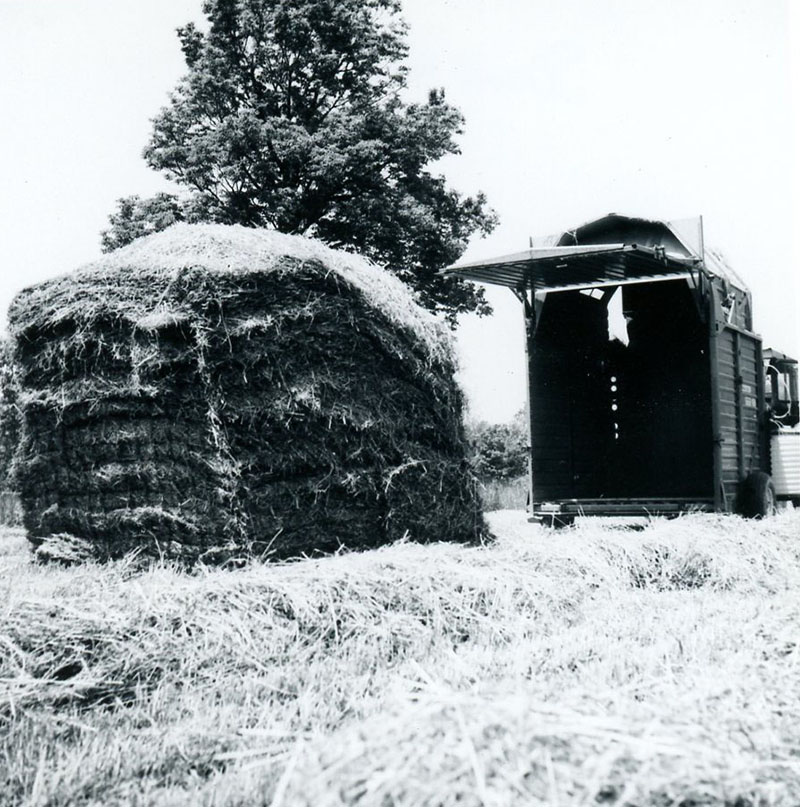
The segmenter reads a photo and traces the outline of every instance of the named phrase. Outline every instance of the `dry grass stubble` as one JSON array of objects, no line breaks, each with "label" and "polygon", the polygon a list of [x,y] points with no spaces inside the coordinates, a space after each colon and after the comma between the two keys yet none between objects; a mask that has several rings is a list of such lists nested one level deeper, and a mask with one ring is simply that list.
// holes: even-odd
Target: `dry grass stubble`
[{"label": "dry grass stubble", "polygon": [[165,565],[142,572],[127,562],[63,569],[30,565],[17,536],[0,555],[2,598],[0,677],[0,801],[8,804],[409,805],[605,804],[652,805],[795,805],[800,803],[800,712],[797,628],[800,609],[800,514],[790,513],[759,523],[728,517],[694,516],[652,523],[638,533],[588,520],[565,532],[551,532],[525,523],[522,513],[498,512],[490,518],[499,541],[492,547],[394,545],[377,551],[297,563],[186,573]]}]

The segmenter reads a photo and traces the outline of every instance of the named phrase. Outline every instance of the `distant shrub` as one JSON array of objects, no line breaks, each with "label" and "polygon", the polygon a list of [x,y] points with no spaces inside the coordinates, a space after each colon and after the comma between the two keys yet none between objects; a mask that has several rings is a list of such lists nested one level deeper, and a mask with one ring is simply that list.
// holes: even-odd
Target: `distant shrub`
[{"label": "distant shrub", "polygon": [[484,482],[515,479],[526,474],[528,466],[527,433],[524,422],[524,412],[519,412],[511,422],[506,424],[491,424],[481,421],[468,426],[468,435],[472,449],[472,462],[477,475]]},{"label": "distant shrub", "polygon": [[524,411],[520,411],[509,424],[491,424],[481,421],[466,425],[470,446],[472,465],[480,483],[479,489],[485,510],[523,509],[526,505],[528,489],[528,437]]},{"label": "distant shrub", "polygon": [[5,491],[14,488],[11,479],[11,468],[13,459],[20,437],[21,420],[18,405],[18,388],[15,368],[12,355],[12,342],[6,338],[0,338],[0,491]]}]

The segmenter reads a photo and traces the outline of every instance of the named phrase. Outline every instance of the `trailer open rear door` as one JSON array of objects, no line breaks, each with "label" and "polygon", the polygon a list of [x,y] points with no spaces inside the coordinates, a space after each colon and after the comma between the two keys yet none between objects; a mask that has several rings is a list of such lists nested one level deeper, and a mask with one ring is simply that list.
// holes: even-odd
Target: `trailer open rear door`
[{"label": "trailer open rear door", "polygon": [[[562,234],[558,246],[538,247],[488,260],[460,263],[445,271],[458,277],[508,288],[522,301],[526,323],[531,450],[531,502],[534,513],[549,508],[562,513],[680,512],[687,509],[736,510],[743,481],[768,469],[760,337],[753,332],[750,294],[719,253],[701,247],[699,256],[668,224],[612,215]],[[612,313],[622,324],[612,328]]]},{"label": "trailer open rear door", "polygon": [[469,280],[507,287],[518,293],[529,291],[536,293],[601,287],[689,277],[701,261],[697,258],[678,255],[657,247],[617,244],[594,245],[535,248],[485,261],[458,264],[445,271]]}]

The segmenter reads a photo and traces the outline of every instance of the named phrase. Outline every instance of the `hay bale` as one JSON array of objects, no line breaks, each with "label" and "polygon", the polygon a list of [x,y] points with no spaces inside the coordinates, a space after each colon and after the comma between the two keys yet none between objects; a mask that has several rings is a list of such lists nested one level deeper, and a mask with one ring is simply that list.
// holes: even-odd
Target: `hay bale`
[{"label": "hay bale", "polygon": [[91,542],[98,557],[117,557],[129,551],[191,560],[265,554],[281,557],[319,551],[376,546],[404,537],[419,541],[478,541],[485,531],[473,477],[465,458],[461,394],[455,382],[452,343],[446,330],[424,310],[396,277],[364,260],[303,238],[239,227],[182,224],[137,241],[77,271],[22,291],[11,305],[10,318],[20,376],[24,432],[17,460],[17,476],[26,527],[34,546],[64,535]]}]

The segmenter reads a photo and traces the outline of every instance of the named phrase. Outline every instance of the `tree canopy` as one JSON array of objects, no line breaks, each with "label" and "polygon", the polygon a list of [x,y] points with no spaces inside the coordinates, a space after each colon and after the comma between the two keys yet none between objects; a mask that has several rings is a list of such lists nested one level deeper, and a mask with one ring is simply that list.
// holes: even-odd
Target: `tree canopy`
[{"label": "tree canopy", "polygon": [[122,199],[103,238],[104,249],[113,249],[152,229],[160,229],[176,220],[234,223],[314,236],[334,246],[352,248],[388,267],[416,289],[424,306],[447,314],[452,323],[459,312],[489,310],[481,289],[437,272],[459,258],[472,234],[487,234],[497,222],[482,193],[465,197],[431,169],[438,159],[459,152],[456,137],[463,131],[463,116],[437,88],[421,104],[405,101],[407,36],[397,0],[206,0],[203,8],[209,24],[203,32],[192,22],[177,30],[188,71],[172,94],[168,105],[157,114],[144,155],[149,165],[183,187],[183,196],[161,195],[154,200]]}]

